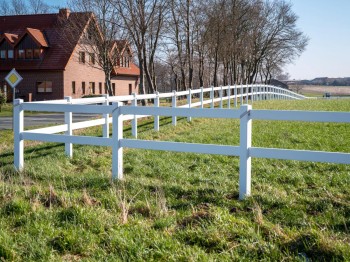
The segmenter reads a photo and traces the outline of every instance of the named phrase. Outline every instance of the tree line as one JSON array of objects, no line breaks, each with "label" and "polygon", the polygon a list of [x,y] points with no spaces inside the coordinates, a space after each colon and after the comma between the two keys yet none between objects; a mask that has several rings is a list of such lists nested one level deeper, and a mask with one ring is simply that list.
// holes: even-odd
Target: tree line
[{"label": "tree line", "polygon": [[56,8],[47,4],[42,0],[30,0],[24,1],[26,0],[0,0],[0,15],[15,15],[36,14],[40,14],[47,13]]},{"label": "tree line", "polygon": [[[195,87],[262,82],[266,83],[272,78],[282,73],[285,65],[290,63],[304,51],[308,43],[308,38],[297,26],[297,16],[293,11],[292,5],[289,1],[281,0],[133,0],[70,0],[67,5],[74,11],[93,11],[100,29],[94,42],[101,46],[109,46],[116,38],[125,39],[131,44],[136,62],[140,68],[140,93],[152,93],[158,90],[185,90]],[[96,56],[109,63],[105,58],[106,54],[106,48],[99,48],[103,51],[96,50]],[[105,74],[111,67],[107,65]],[[88,38],[91,43],[91,33]]]}]

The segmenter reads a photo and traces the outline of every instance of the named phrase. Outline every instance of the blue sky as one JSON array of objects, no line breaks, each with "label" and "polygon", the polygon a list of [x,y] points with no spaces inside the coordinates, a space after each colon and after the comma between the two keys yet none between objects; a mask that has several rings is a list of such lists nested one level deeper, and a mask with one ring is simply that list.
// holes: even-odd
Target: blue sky
[{"label": "blue sky", "polygon": [[291,75],[291,79],[312,79],[316,77],[350,77],[350,0],[291,0],[294,12],[300,17],[297,23],[300,30],[309,36],[310,40],[306,51],[296,60],[294,64],[286,67],[285,71]]},{"label": "blue sky", "polygon": [[[294,12],[300,17],[297,23],[299,29],[309,36],[310,40],[306,50],[300,57],[296,59],[294,63],[285,67],[285,71],[291,75],[291,79],[312,79],[316,77],[350,77],[350,0],[291,0]],[[47,4],[64,6],[66,2],[65,0],[46,0]]]}]

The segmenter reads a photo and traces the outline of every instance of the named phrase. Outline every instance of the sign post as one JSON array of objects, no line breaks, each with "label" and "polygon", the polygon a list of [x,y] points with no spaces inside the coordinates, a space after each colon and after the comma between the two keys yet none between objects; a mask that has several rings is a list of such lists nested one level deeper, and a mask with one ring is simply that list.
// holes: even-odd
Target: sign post
[{"label": "sign post", "polygon": [[15,103],[14,105],[15,97],[15,88],[22,80],[23,79],[18,73],[15,69],[14,67],[10,72],[5,78],[5,79],[10,86],[12,87],[13,91],[13,118],[14,116],[14,109]]}]

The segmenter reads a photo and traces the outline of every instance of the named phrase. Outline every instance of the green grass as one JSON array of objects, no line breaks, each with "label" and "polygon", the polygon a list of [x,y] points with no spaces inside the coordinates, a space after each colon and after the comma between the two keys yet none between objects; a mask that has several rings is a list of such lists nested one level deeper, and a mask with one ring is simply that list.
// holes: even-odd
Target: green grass
[{"label": "green grass", "polygon": [[[0,113],[0,117],[12,117],[13,113],[13,110],[12,103],[8,103],[3,106],[2,105],[2,109]],[[52,112],[40,112],[30,111],[26,111],[25,114],[25,116],[37,115],[42,114],[52,114]]]},{"label": "green grass", "polygon": [[[111,148],[74,145],[74,159],[65,158],[63,144],[25,142],[25,171],[18,173],[13,170],[12,134],[9,130],[0,132],[0,258],[11,261],[220,261],[350,261],[350,166],[307,162],[252,159],[252,196],[243,202],[238,200],[239,158],[233,157],[128,149],[124,149],[124,181],[111,182]],[[348,124],[253,121],[253,146],[350,152],[350,133]],[[162,118],[160,132],[153,131],[153,121],[147,120],[139,123],[139,138],[144,139],[235,145],[239,144],[239,124],[237,120],[195,119],[189,124],[183,117],[174,128],[169,118]],[[252,108],[337,111],[350,111],[350,100],[267,101],[255,102]],[[84,135],[101,135],[102,129],[96,127],[84,131]],[[126,125],[124,135],[130,137],[130,127]]]},{"label": "green grass", "polygon": [[12,103],[6,103],[6,104],[2,106],[0,114],[0,117],[12,117],[13,112],[12,111]]}]

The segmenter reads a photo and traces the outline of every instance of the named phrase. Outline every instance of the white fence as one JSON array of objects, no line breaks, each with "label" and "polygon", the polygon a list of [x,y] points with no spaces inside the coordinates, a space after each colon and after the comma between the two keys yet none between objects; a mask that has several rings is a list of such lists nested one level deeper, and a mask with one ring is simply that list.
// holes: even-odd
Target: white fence
[{"label": "white fence", "polygon": [[[239,193],[241,199],[250,195],[251,187],[251,157],[324,162],[350,164],[350,153],[341,153],[263,148],[251,147],[252,119],[323,122],[333,122],[350,123],[350,113],[344,112],[275,111],[271,110],[253,110],[251,105],[243,105],[238,109],[227,110],[223,108],[223,101],[228,100],[227,105],[228,109],[232,98],[236,108],[238,98],[243,104],[243,99],[252,101],[264,99],[301,99],[305,97],[280,88],[269,86],[235,86],[229,87],[210,88],[163,94],[147,95],[138,95],[119,97],[108,97],[81,99],[73,99],[69,98],[62,100],[26,103],[19,99],[15,101],[14,116],[14,165],[20,171],[24,165],[24,153],[23,140],[32,140],[65,143],[65,153],[72,158],[73,152],[72,144],[108,146],[112,147],[112,178],[123,179],[123,147],[145,149],[225,155],[240,157]],[[180,116],[185,117],[190,121],[192,117],[201,118],[215,118],[240,119],[240,146],[215,145],[141,140],[123,138],[123,121],[132,119],[132,134],[137,138],[137,119],[146,116],[154,116],[154,128],[159,131],[159,116],[172,116],[173,125],[176,125],[176,118]],[[65,125],[23,131],[23,114],[24,110],[37,111],[65,112]],[[97,125],[103,125],[103,137],[77,136],[72,135],[73,130]],[[103,118],[76,123],[72,123],[72,113],[94,113],[103,115]],[[141,107],[136,105],[138,99],[154,99],[154,107]],[[160,98],[172,98],[172,107],[160,107]],[[187,95],[187,104],[177,107],[177,97]],[[192,98],[194,94],[199,94],[199,102],[193,102]],[[119,101],[132,101],[132,106],[125,106]],[[112,123],[112,137],[109,139],[109,123]],[[214,102],[219,102],[219,108],[214,108]],[[204,104],[211,104],[211,108],[204,108]],[[207,91],[210,95],[208,100],[205,95]],[[215,97],[215,91],[218,91],[218,97]],[[63,135],[57,134],[64,131]],[[103,105],[94,105],[98,103]]]}]

